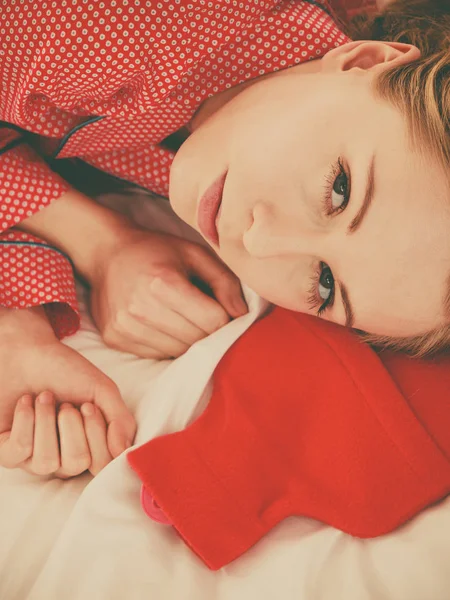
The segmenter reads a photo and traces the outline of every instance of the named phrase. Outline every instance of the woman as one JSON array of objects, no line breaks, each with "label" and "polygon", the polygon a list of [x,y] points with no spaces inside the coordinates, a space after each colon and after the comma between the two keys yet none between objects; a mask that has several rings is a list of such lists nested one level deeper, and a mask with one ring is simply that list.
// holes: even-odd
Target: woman
[{"label": "woman", "polygon": [[[333,7],[326,2],[299,2],[211,3],[201,8],[185,2],[72,2],[31,4],[18,0],[2,15],[5,46],[0,64],[4,89],[1,100],[2,136],[2,330],[6,343],[0,361],[3,385],[0,424],[7,450],[0,459],[7,466],[25,465],[35,472],[73,474],[89,467],[94,472],[132,443],[135,424],[110,381],[56,338],[75,332],[78,322],[69,258],[77,273],[91,286],[91,311],[107,345],[145,357],[177,356],[199,339],[246,311],[236,278],[213,256],[192,243],[143,231],[77,192],[47,166],[45,158],[78,157],[95,167],[169,197],[177,214],[202,234],[222,260],[246,283],[275,304],[310,313],[420,349],[438,345],[447,336],[447,282],[450,266],[447,165],[446,76],[447,52],[438,48],[446,36],[440,20],[433,35],[426,31],[413,42],[393,29],[388,39],[404,42],[350,42],[333,18]],[[34,448],[22,447],[10,428],[17,398],[26,393],[17,409],[34,433]],[[67,441],[58,458],[54,395],[65,402],[58,411],[59,436]],[[424,4],[444,19],[450,9],[445,2]],[[195,277],[210,286],[214,298],[200,291],[190,280]],[[426,52],[422,59],[417,45],[424,45]],[[85,403],[81,415],[73,406]]]}]

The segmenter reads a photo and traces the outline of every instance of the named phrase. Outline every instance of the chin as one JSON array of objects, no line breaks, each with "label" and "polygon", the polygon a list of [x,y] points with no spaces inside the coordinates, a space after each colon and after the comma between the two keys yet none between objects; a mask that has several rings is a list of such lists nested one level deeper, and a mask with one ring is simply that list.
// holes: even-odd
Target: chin
[{"label": "chin", "polygon": [[187,206],[186,197],[183,193],[182,186],[178,186],[176,182],[172,183],[173,181],[172,177],[171,177],[169,189],[169,202],[173,211],[178,217],[184,221],[189,223],[187,212]]},{"label": "chin", "polygon": [[174,170],[171,174],[169,188],[169,201],[172,209],[179,218],[195,229],[197,229],[197,195],[196,190],[197,186],[189,185],[191,183],[184,178],[183,179],[181,171]]},{"label": "chin", "polygon": [[169,202],[171,207],[174,212],[178,217],[182,218],[180,214],[179,213],[179,204],[177,203],[175,195],[171,192],[169,192]]}]

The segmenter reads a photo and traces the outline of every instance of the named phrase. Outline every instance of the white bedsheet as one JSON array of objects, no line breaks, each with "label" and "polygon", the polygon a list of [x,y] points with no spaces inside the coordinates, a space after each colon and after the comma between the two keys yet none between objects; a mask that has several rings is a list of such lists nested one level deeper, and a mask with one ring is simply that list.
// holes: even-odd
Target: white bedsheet
[{"label": "white bedsheet", "polygon": [[[281,524],[244,556],[219,572],[210,572],[171,529],[153,522],[142,511],[139,500],[140,483],[121,455],[93,480],[87,476],[64,482],[56,480],[39,480],[19,471],[0,470],[0,600],[328,600],[450,600],[450,500],[440,503],[391,535],[373,540],[358,540],[306,518],[292,518]],[[183,428],[191,419],[202,411],[208,398],[208,382],[216,364],[228,347],[249,325],[263,308],[261,301],[250,293],[251,313],[195,346],[183,357],[171,363],[142,360],[105,348],[88,318],[84,316],[82,330],[67,342],[101,368],[117,382],[126,401],[135,412],[139,426],[137,443],[142,443],[154,436]]]}]

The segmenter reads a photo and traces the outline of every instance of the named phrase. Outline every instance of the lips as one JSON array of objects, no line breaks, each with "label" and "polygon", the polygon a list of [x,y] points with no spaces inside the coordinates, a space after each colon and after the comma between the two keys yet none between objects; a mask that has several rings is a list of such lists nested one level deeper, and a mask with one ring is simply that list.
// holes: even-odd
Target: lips
[{"label": "lips", "polygon": [[223,189],[227,175],[226,171],[206,190],[199,203],[197,219],[199,229],[202,234],[207,240],[216,245],[219,245],[219,239],[217,227],[218,217],[220,217],[220,211],[222,200]]}]

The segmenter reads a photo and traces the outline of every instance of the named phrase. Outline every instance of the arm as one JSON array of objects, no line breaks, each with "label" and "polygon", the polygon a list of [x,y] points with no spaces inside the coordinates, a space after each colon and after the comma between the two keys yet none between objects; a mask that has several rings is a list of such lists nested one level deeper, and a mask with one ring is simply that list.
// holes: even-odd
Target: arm
[{"label": "arm", "polygon": [[[0,466],[24,468],[38,474],[75,475],[89,468],[93,473],[99,471],[112,457],[121,453],[133,440],[135,431],[135,421],[123,401],[117,388],[112,381],[91,363],[77,352],[57,339],[42,306],[23,310],[10,310],[0,307],[0,380],[2,384],[0,396]],[[94,404],[88,414],[83,413],[83,420],[77,408],[82,408],[86,404]],[[36,400],[44,392],[50,393],[50,402],[41,403]],[[17,402],[25,396],[29,397],[26,405]],[[60,448],[58,444],[56,427],[59,433]],[[59,405],[56,412],[55,399]],[[33,429],[37,434],[33,439]]]},{"label": "arm", "polygon": [[86,196],[70,187],[61,197],[60,201],[33,215],[23,221],[19,226],[21,230],[33,235],[44,238],[70,257],[77,271],[86,281],[91,282],[94,274],[98,268],[112,253],[113,249],[124,243],[131,227],[125,217],[99,205]]},{"label": "arm", "polygon": [[59,338],[74,332],[78,328],[79,320],[71,263],[68,258],[40,238],[18,231],[14,228],[25,219],[51,204],[65,193],[69,188],[68,184],[50,169],[47,165],[26,143],[26,135],[4,125],[0,130],[0,196],[2,200],[0,204],[0,306],[7,308],[27,308],[41,305],[45,305],[52,324]]},{"label": "arm", "polygon": [[[175,357],[183,353],[194,343],[227,323],[230,318],[242,315],[247,311],[238,280],[212,253],[198,245],[170,236],[147,232],[128,222],[126,218],[96,203],[81,193],[69,188],[60,196],[60,200],[28,215],[18,225],[27,235],[43,237],[69,257],[77,271],[90,285],[90,312],[106,344],[120,350],[149,358]],[[214,298],[200,291],[190,279],[200,279],[213,291]]]},{"label": "arm", "polygon": [[38,394],[45,390],[52,390],[57,398],[76,405],[93,401],[104,415],[108,426],[108,446],[115,457],[134,436],[135,423],[113,383],[78,353],[59,342],[57,338],[73,333],[78,329],[79,320],[71,262],[63,253],[36,236],[15,229],[26,219],[51,209],[54,201],[63,197],[70,189],[69,185],[49,168],[45,162],[27,145],[23,134],[6,127],[0,127],[0,260],[0,335],[2,342],[0,349],[0,379],[2,386],[0,401],[0,433],[7,433],[12,421],[13,409],[23,393]]}]

